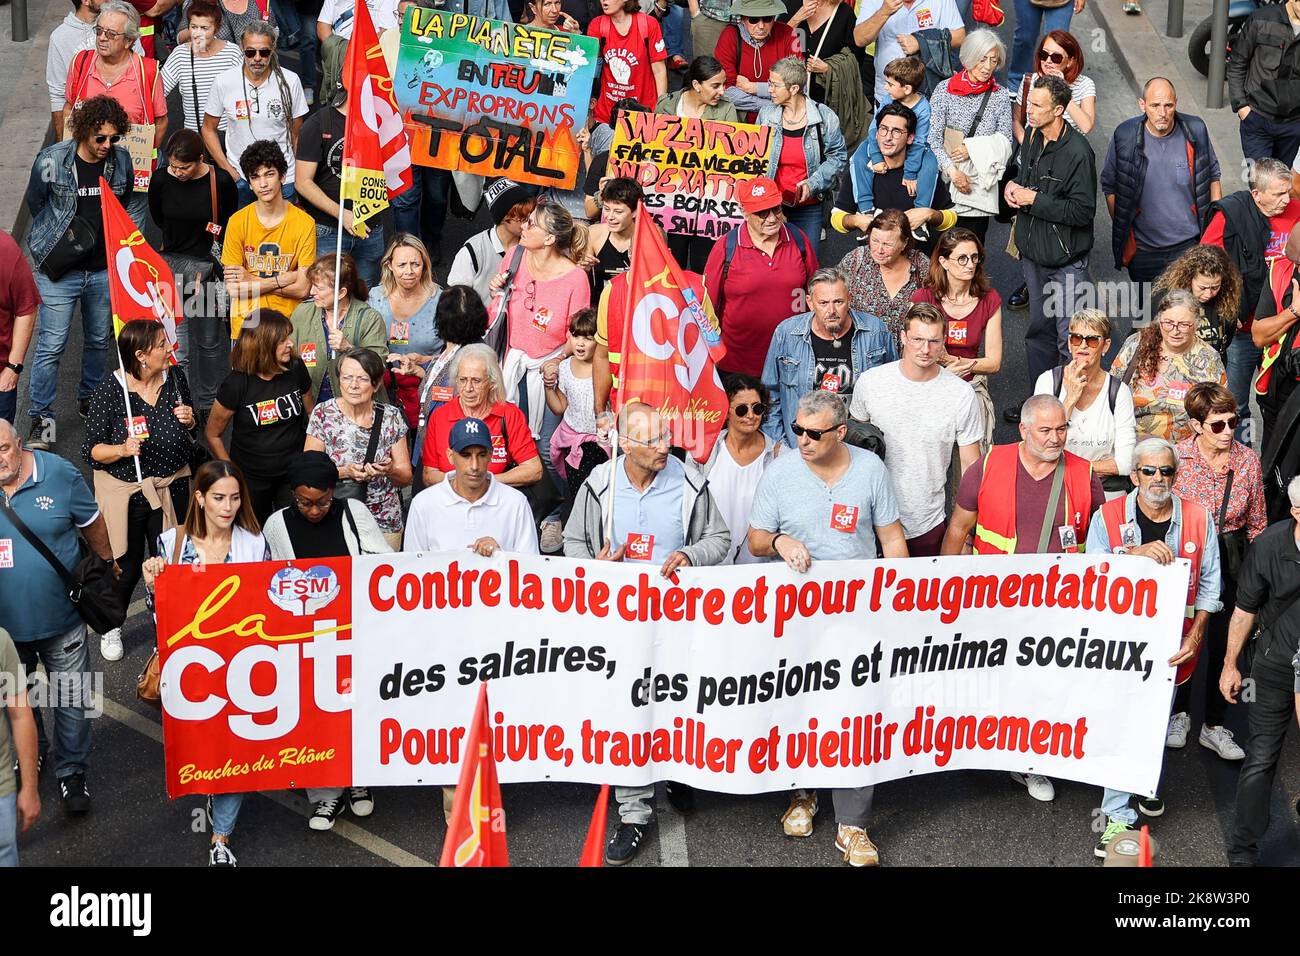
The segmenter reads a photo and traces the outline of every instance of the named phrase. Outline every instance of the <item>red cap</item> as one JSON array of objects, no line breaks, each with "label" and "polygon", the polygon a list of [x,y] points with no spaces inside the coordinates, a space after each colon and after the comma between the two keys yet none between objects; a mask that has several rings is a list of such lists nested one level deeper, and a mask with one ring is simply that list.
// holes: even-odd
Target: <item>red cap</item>
[{"label": "red cap", "polygon": [[751,214],[760,212],[782,205],[782,196],[780,188],[772,179],[761,177],[750,180],[743,180],[737,186],[737,196],[744,211]]}]

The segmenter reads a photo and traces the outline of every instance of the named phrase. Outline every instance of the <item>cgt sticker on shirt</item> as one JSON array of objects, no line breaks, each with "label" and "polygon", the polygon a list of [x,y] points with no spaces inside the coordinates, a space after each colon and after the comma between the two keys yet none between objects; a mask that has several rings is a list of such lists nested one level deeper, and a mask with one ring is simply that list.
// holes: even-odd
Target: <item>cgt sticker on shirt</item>
[{"label": "cgt sticker on shirt", "polygon": [[549,308],[543,307],[539,307],[533,315],[532,320],[533,327],[539,332],[545,333],[547,330],[552,320],[552,314]]},{"label": "cgt sticker on shirt", "polygon": [[0,540],[0,569],[8,569],[14,567],[13,543],[12,539],[4,538]]},{"label": "cgt sticker on shirt", "polygon": [[259,426],[273,424],[279,422],[281,418],[275,399],[261,401],[256,403],[256,416]]},{"label": "cgt sticker on shirt", "polygon": [[840,378],[837,374],[829,373],[825,373],[819,387],[820,390],[834,393],[838,393],[840,389]]},{"label": "cgt sticker on shirt", "polygon": [[403,321],[393,321],[390,330],[390,343],[397,345],[409,345],[410,323]]},{"label": "cgt sticker on shirt", "polygon": [[131,418],[130,431],[130,437],[136,438],[142,441],[149,439],[149,432],[147,420],[144,416],[135,416]]},{"label": "cgt sticker on shirt", "polygon": [[633,560],[649,561],[653,552],[654,535],[649,533],[633,533],[628,536],[625,547],[624,559]]},{"label": "cgt sticker on shirt", "polygon": [[248,120],[250,116],[249,102],[245,100],[236,100],[234,105],[235,111],[235,116],[236,120]]},{"label": "cgt sticker on shirt", "polygon": [[1165,390],[1167,399],[1171,402],[1183,403],[1189,387],[1185,384],[1180,385],[1168,385]]},{"label": "cgt sticker on shirt", "polygon": [[830,526],[831,530],[846,533],[855,533],[859,518],[859,510],[858,506],[839,504],[833,504]]},{"label": "cgt sticker on shirt", "polygon": [[914,10],[919,29],[924,29],[931,28],[934,24],[934,18],[933,14],[929,8],[922,8],[915,11]]},{"label": "cgt sticker on shirt", "polygon": [[492,435],[492,456],[491,461],[493,465],[501,464],[503,465],[508,462],[508,450],[505,437],[500,435]]},{"label": "cgt sticker on shirt", "polygon": [[300,353],[300,357],[304,364],[308,368],[315,368],[317,365],[317,346],[313,343],[307,343],[302,346]]},{"label": "cgt sticker on shirt", "polygon": [[949,323],[947,342],[948,345],[954,345],[963,346],[967,344],[968,336],[968,325],[967,320],[954,320]]}]

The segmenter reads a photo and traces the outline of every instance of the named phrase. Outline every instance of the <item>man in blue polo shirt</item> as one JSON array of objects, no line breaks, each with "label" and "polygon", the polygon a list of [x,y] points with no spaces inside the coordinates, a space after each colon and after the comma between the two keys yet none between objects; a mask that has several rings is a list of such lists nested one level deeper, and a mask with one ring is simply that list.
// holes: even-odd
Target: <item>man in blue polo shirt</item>
[{"label": "man in blue polo shirt", "polygon": [[[889,474],[876,454],[844,444],[848,412],[842,399],[833,392],[818,390],[801,397],[792,431],[797,438],[799,455],[782,454],[764,471],[751,510],[748,543],[754,556],[781,558],[795,573],[806,574],[814,560],[876,559],[878,539],[885,558],[906,558],[909,554]],[[848,864],[857,867],[879,864],[879,854],[865,829],[871,814],[874,786],[832,789],[837,828],[836,848]],[[818,807],[817,790],[796,790],[781,823],[787,836],[810,837]]]},{"label": "man in blue polo shirt", "polygon": [[[100,557],[113,561],[107,530],[95,500],[79,471],[66,460],[45,452],[24,450],[12,423],[0,422],[0,509],[0,617],[16,645],[31,688],[38,661],[44,664],[53,694],[56,746],[55,771],[66,812],[84,815],[91,807],[86,782],[90,737],[87,632],[57,573],[10,520],[10,510],[71,570],[80,558],[80,536]],[[41,758],[49,749],[40,712],[35,710]]]},{"label": "man in blue polo shirt", "polygon": [[[658,410],[639,402],[629,402],[619,411],[618,426],[620,457],[597,467],[578,491],[571,516],[563,531],[566,557],[631,562],[658,567],[665,579],[684,566],[700,567],[720,564],[729,553],[731,537],[725,521],[710,493],[707,480],[692,466],[686,465],[670,454],[671,436]],[[621,821],[606,851],[606,863],[621,866],[635,857],[653,816],[654,784],[614,788]],[[688,812],[694,803],[691,788],[670,782],[667,798],[680,812]],[[614,481],[614,515],[612,541],[606,538],[609,481]]]}]

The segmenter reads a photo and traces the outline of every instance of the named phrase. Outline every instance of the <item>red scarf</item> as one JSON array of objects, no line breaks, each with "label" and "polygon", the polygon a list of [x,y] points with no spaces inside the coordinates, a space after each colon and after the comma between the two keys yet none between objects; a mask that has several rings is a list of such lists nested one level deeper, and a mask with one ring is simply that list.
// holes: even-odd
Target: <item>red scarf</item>
[{"label": "red scarf", "polygon": [[957,96],[980,95],[990,90],[995,90],[999,87],[993,77],[981,83],[974,81],[967,70],[963,70],[948,79],[948,92]]}]

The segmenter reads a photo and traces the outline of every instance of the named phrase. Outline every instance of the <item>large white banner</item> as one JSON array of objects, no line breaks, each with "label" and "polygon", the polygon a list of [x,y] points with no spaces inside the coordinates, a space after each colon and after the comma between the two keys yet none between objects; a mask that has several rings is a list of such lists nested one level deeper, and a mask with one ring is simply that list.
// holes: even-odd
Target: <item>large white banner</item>
[{"label": "large white banner", "polygon": [[666,778],[721,792],[754,793],[797,787],[847,787],[954,769],[1019,770],[1150,794],[1158,782],[1172,688],[1189,568],[1183,559],[1166,568],[1140,557],[1073,555],[817,563],[803,576],[779,564],[680,570],[676,584],[662,579],[655,566],[465,553],[252,565],[167,573],[159,607],[170,793],[331,784],[398,785],[453,784],[480,681],[487,681],[501,782],[556,780],[636,785]]}]

